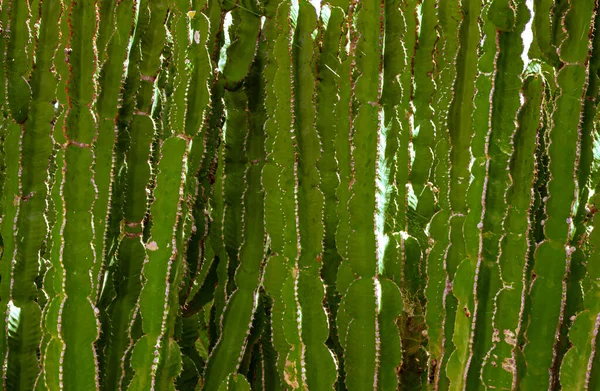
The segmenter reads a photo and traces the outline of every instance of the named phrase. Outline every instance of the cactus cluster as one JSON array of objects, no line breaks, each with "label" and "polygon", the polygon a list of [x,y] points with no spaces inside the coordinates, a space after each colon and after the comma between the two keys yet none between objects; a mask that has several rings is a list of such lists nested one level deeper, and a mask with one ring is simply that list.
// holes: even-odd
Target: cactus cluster
[{"label": "cactus cluster", "polygon": [[1,0],[0,9],[0,390],[191,390],[223,391],[230,390],[600,390],[600,213],[600,110],[600,1],[589,0]]}]

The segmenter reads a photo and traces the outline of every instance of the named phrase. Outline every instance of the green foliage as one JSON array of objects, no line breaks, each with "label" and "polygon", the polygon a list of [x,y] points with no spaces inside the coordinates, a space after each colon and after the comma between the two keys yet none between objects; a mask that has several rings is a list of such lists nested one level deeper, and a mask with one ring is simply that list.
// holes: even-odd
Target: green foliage
[{"label": "green foliage", "polygon": [[596,0],[332,0],[320,2],[304,0],[7,0],[0,3],[0,314],[0,390],[375,390],[600,389],[600,263],[599,172],[600,15]]}]

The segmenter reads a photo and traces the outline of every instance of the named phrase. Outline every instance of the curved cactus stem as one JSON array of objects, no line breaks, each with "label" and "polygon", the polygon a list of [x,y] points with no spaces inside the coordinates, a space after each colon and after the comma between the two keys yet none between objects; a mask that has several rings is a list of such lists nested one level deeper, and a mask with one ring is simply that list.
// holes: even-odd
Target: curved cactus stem
[{"label": "curved cactus stem", "polygon": [[570,246],[575,199],[577,188],[575,169],[579,157],[580,141],[579,123],[585,89],[587,82],[587,72],[584,65],[589,59],[589,36],[595,9],[595,2],[591,1],[571,2],[562,22],[565,27],[565,36],[559,48],[559,57],[563,64],[556,76],[559,93],[552,118],[552,127],[550,131],[550,143],[548,147],[549,163],[548,199],[545,206],[545,210],[548,217],[544,225],[545,240],[535,250],[534,280],[531,290],[531,316],[526,335],[527,341],[524,351],[525,360],[527,364],[525,375],[520,385],[523,390],[545,388],[552,386],[557,380],[547,369],[553,367],[556,355],[555,338],[562,321],[565,302],[566,286],[564,280],[569,268],[570,260],[575,248]]}]

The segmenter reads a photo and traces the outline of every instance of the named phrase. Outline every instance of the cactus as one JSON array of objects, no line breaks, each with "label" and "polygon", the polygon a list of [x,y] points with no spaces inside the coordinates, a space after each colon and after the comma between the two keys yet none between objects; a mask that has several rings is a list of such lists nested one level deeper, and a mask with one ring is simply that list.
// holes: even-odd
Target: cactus
[{"label": "cactus", "polygon": [[1,59],[0,114],[0,390],[427,390],[540,389],[588,390],[600,387],[598,279],[600,162],[598,151],[599,3],[594,0],[325,0],[139,0],[71,1],[7,0],[0,4]]}]

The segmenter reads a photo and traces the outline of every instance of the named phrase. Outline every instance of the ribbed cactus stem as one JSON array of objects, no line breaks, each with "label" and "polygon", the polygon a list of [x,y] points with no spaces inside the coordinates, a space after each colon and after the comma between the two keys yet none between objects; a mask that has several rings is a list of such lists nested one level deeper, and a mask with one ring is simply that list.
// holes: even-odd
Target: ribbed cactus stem
[{"label": "ribbed cactus stem", "polygon": [[[230,106],[229,116],[234,116],[244,123],[227,122],[225,142],[227,149],[235,150],[242,164],[234,169],[241,169],[243,173],[242,180],[242,241],[239,251],[239,263],[234,276],[236,289],[228,299],[222,316],[219,320],[220,337],[209,357],[205,373],[204,389],[208,390],[216,388],[226,380],[229,375],[238,371],[243,356],[252,345],[247,345],[253,318],[258,305],[259,288],[264,264],[265,236],[264,223],[264,195],[261,183],[261,174],[264,163],[264,130],[258,124],[264,122],[264,108],[262,98],[264,90],[263,77],[264,46],[260,48],[249,74],[243,82],[245,87],[235,92],[227,92],[236,102]],[[242,144],[241,148],[236,148],[234,143],[241,139]],[[228,172],[227,164],[224,171]]]},{"label": "ribbed cactus stem", "polygon": [[482,372],[483,383],[490,386],[510,388],[517,384],[517,339],[520,332],[523,307],[522,300],[525,291],[524,276],[526,272],[526,261],[529,248],[529,235],[523,233],[529,230],[529,220],[530,206],[533,200],[531,190],[535,169],[534,156],[527,152],[533,149],[537,140],[537,131],[540,127],[540,110],[543,94],[543,81],[540,75],[531,75],[524,82],[522,91],[525,101],[519,112],[517,129],[512,138],[515,150],[510,162],[510,176],[512,180],[506,194],[507,208],[503,223],[506,232],[500,243],[500,252],[498,260],[502,276],[503,284],[494,301],[493,334],[492,338],[493,348],[487,353]]},{"label": "ribbed cactus stem", "polygon": [[[419,302],[420,295],[413,288],[420,285],[420,253],[410,252],[410,243],[418,245],[415,239],[406,235],[408,229],[408,206],[410,159],[411,124],[412,64],[416,38],[416,25],[415,2],[404,3],[391,1],[384,4],[383,9],[384,18],[383,82],[380,99],[382,108],[378,140],[378,155],[376,192],[377,200],[376,222],[378,271],[380,275],[382,308],[379,314],[381,346],[378,379],[380,389],[393,389],[398,387],[398,370],[402,361],[402,347],[406,351],[404,367],[413,369],[420,349],[409,350],[413,341],[418,344],[422,335],[418,320],[413,329],[404,326],[420,317]],[[405,298],[409,298],[414,318],[406,316],[402,319],[397,319],[402,313],[402,301],[398,286],[406,282]],[[414,381],[405,376],[409,371],[403,370],[400,381],[409,386]]]},{"label": "ribbed cactus stem", "polygon": [[548,198],[544,209],[548,217],[544,225],[545,240],[537,247],[535,254],[534,279],[531,291],[531,319],[526,333],[527,343],[524,350],[527,369],[520,385],[523,390],[551,387],[558,379],[548,372],[548,368],[554,366],[555,350],[555,337],[562,319],[565,301],[566,286],[563,282],[569,267],[570,260],[575,248],[570,245],[575,199],[577,188],[575,169],[579,157],[580,143],[579,123],[582,100],[587,82],[587,72],[585,65],[589,57],[589,39],[580,39],[589,36],[595,9],[594,1],[571,2],[563,17],[562,23],[565,27],[563,40],[558,51],[560,60],[564,64],[557,73],[556,78],[559,94],[555,102],[548,147],[549,165]]},{"label": "ribbed cactus stem", "polygon": [[[9,136],[13,141],[12,147],[20,152],[19,173],[19,194],[12,202],[18,209],[16,221],[13,252],[3,255],[3,262],[13,259],[12,277],[6,275],[6,279],[11,281],[11,299],[8,303],[8,349],[6,373],[6,387],[32,389],[39,369],[36,351],[40,342],[40,308],[36,300],[38,294],[35,282],[40,269],[40,251],[47,234],[46,214],[48,185],[47,180],[52,147],[51,142],[52,122],[54,115],[53,102],[56,98],[56,80],[52,71],[58,40],[58,22],[62,8],[59,2],[44,5],[41,14],[29,14],[39,8],[31,9],[28,1],[11,1],[9,10],[10,20],[9,25],[10,33],[7,46],[6,58],[11,59],[6,64],[8,106],[14,123],[9,128]],[[32,15],[41,15],[39,34],[36,44],[36,66],[31,72],[34,39],[31,33],[37,20],[32,19]],[[18,144],[14,143],[14,132],[20,133]],[[11,165],[19,161],[11,156],[9,160]]]},{"label": "ribbed cactus stem", "polygon": [[340,108],[340,100],[339,93],[344,82],[340,76],[341,64],[340,45],[344,38],[346,11],[340,7],[332,6],[322,6],[321,11],[319,25],[320,36],[317,38],[322,44],[317,66],[318,74],[320,78],[316,88],[316,113],[315,124],[321,143],[322,153],[317,165],[320,176],[320,187],[324,197],[323,220],[323,249],[321,274],[325,285],[327,298],[325,302],[329,315],[328,319],[330,328],[328,346],[334,351],[339,371],[343,369],[342,353],[337,332],[336,317],[340,299],[336,284],[337,274],[341,259],[338,249],[336,234],[340,223],[338,208],[339,201],[336,193],[341,182],[339,176],[340,170],[336,147],[337,132],[341,129],[338,119]]},{"label": "ribbed cactus stem", "polygon": [[[564,388],[594,389],[597,385],[598,376],[593,371],[598,360],[597,348],[598,322],[599,309],[597,305],[598,289],[598,264],[596,260],[598,255],[598,217],[594,213],[591,224],[593,230],[589,234],[590,218],[588,214],[598,201],[597,195],[589,197],[598,187],[597,177],[594,173],[594,155],[593,150],[597,117],[596,111],[600,84],[598,74],[600,63],[600,34],[598,34],[600,14],[596,13],[594,21],[594,30],[592,54],[589,63],[589,77],[581,125],[581,148],[578,175],[580,201],[574,221],[575,233],[571,242],[574,247],[587,239],[590,245],[589,251],[579,247],[572,256],[567,296],[570,300],[566,303],[565,318],[573,319],[570,323],[568,338],[572,345],[564,356],[560,369],[560,385]],[[587,273],[583,276],[577,270],[587,265]],[[582,307],[582,311],[572,318],[572,312]]]},{"label": "ribbed cactus stem", "polygon": [[521,75],[523,68],[521,57],[523,46],[521,35],[529,16],[526,5],[522,2],[513,7],[501,1],[495,1],[486,9],[486,20],[493,26],[496,39],[496,56],[494,60],[493,89],[491,96],[490,127],[486,142],[486,153],[490,158],[486,168],[485,189],[481,199],[484,203],[484,211],[481,222],[481,240],[479,250],[475,290],[476,297],[475,322],[475,331],[473,335],[473,349],[467,384],[472,385],[481,383],[481,365],[502,365],[488,355],[493,343],[498,337],[493,328],[495,318],[494,301],[502,286],[502,281],[504,277],[502,263],[499,259],[501,252],[499,244],[507,229],[504,220],[507,210],[507,192],[511,182],[509,171],[509,160],[514,150],[512,138],[516,128],[517,113],[521,103],[519,93],[522,83]]},{"label": "ribbed cactus stem", "polygon": [[278,354],[277,366],[283,386],[294,390],[303,389],[306,383],[306,371],[304,357],[305,347],[301,334],[300,311],[297,293],[299,272],[298,261],[300,255],[297,223],[298,219],[297,182],[297,154],[294,147],[294,104],[292,42],[297,21],[298,3],[279,2],[274,4],[268,11],[271,21],[265,28],[265,35],[271,43],[268,59],[268,64],[265,70],[267,120],[265,124],[266,139],[265,146],[267,159],[262,174],[262,183],[265,190],[265,227],[270,240],[271,253],[267,263],[264,282],[267,291],[273,299],[272,320],[273,344]]},{"label": "ribbed cactus stem", "polygon": [[96,277],[92,271],[100,269],[94,265],[102,260],[97,258],[93,247],[94,235],[93,206],[97,198],[93,168],[94,154],[92,148],[97,136],[96,129],[97,118],[91,106],[96,94],[95,76],[97,68],[95,44],[93,38],[96,34],[96,8],[94,3],[72,3],[68,9],[70,30],[69,77],[67,82],[68,106],[65,119],[65,143],[61,146],[64,151],[64,159],[60,209],[64,208],[64,221],[61,234],[63,238],[60,256],[64,275],[63,286],[65,298],[61,305],[61,335],[64,342],[64,356],[61,370],[64,374],[63,385],[64,389],[98,389],[98,366],[94,347],[99,331],[94,292],[97,285]]},{"label": "ribbed cactus stem", "polygon": [[[122,363],[122,352],[116,342],[118,354],[113,354],[113,341],[123,338],[123,332],[114,332],[106,321],[108,317],[107,304],[112,298],[112,283],[115,259],[109,256],[115,233],[110,231],[108,224],[109,218],[108,214],[119,202],[118,198],[113,198],[114,181],[117,176],[115,172],[116,164],[115,147],[117,136],[117,119],[120,91],[124,71],[123,62],[128,56],[128,41],[122,37],[130,35],[133,24],[135,0],[118,2],[116,8],[112,1],[106,2],[100,10],[97,47],[99,58],[100,75],[98,82],[99,93],[97,102],[98,124],[98,134],[95,149],[94,169],[98,194],[94,207],[96,265],[94,278],[100,286],[96,288],[96,301],[99,308],[103,334],[98,344],[99,351],[111,359],[103,361],[100,369],[100,386],[114,387],[112,375],[118,373]],[[118,325],[114,317],[112,325]]]},{"label": "ribbed cactus stem", "polygon": [[430,18],[436,18],[440,26],[440,39],[436,45],[438,67],[436,77],[437,90],[433,97],[433,103],[436,108],[433,118],[435,129],[435,149],[434,154],[438,157],[433,174],[434,193],[436,197],[438,211],[432,218],[429,231],[432,248],[427,258],[427,272],[429,276],[426,292],[427,303],[426,322],[433,352],[430,364],[430,374],[429,381],[433,387],[448,388],[448,380],[446,376],[446,367],[448,359],[454,348],[452,341],[456,311],[456,301],[452,294],[452,284],[456,268],[447,262],[450,246],[450,217],[449,188],[450,184],[449,171],[450,160],[449,158],[450,142],[448,134],[448,115],[453,96],[452,92],[457,74],[455,63],[459,47],[459,24],[461,20],[460,9],[455,1],[441,3],[435,10],[435,17],[430,10]]},{"label": "ribbed cactus stem", "polygon": [[314,60],[316,48],[316,43],[311,36],[317,25],[317,17],[314,6],[306,0],[300,0],[297,25],[293,41],[294,70],[295,126],[295,133],[297,141],[298,167],[298,227],[301,251],[298,265],[300,269],[297,288],[298,301],[302,315],[301,326],[302,339],[306,347],[305,354],[307,386],[311,389],[320,390],[330,389],[336,380],[336,368],[332,353],[325,345],[329,332],[327,315],[323,307],[325,291],[321,277],[321,271],[323,251],[323,214],[324,198],[320,189],[321,177],[317,165],[322,156],[322,144],[315,125],[315,117],[316,113],[315,100],[316,69]]}]

